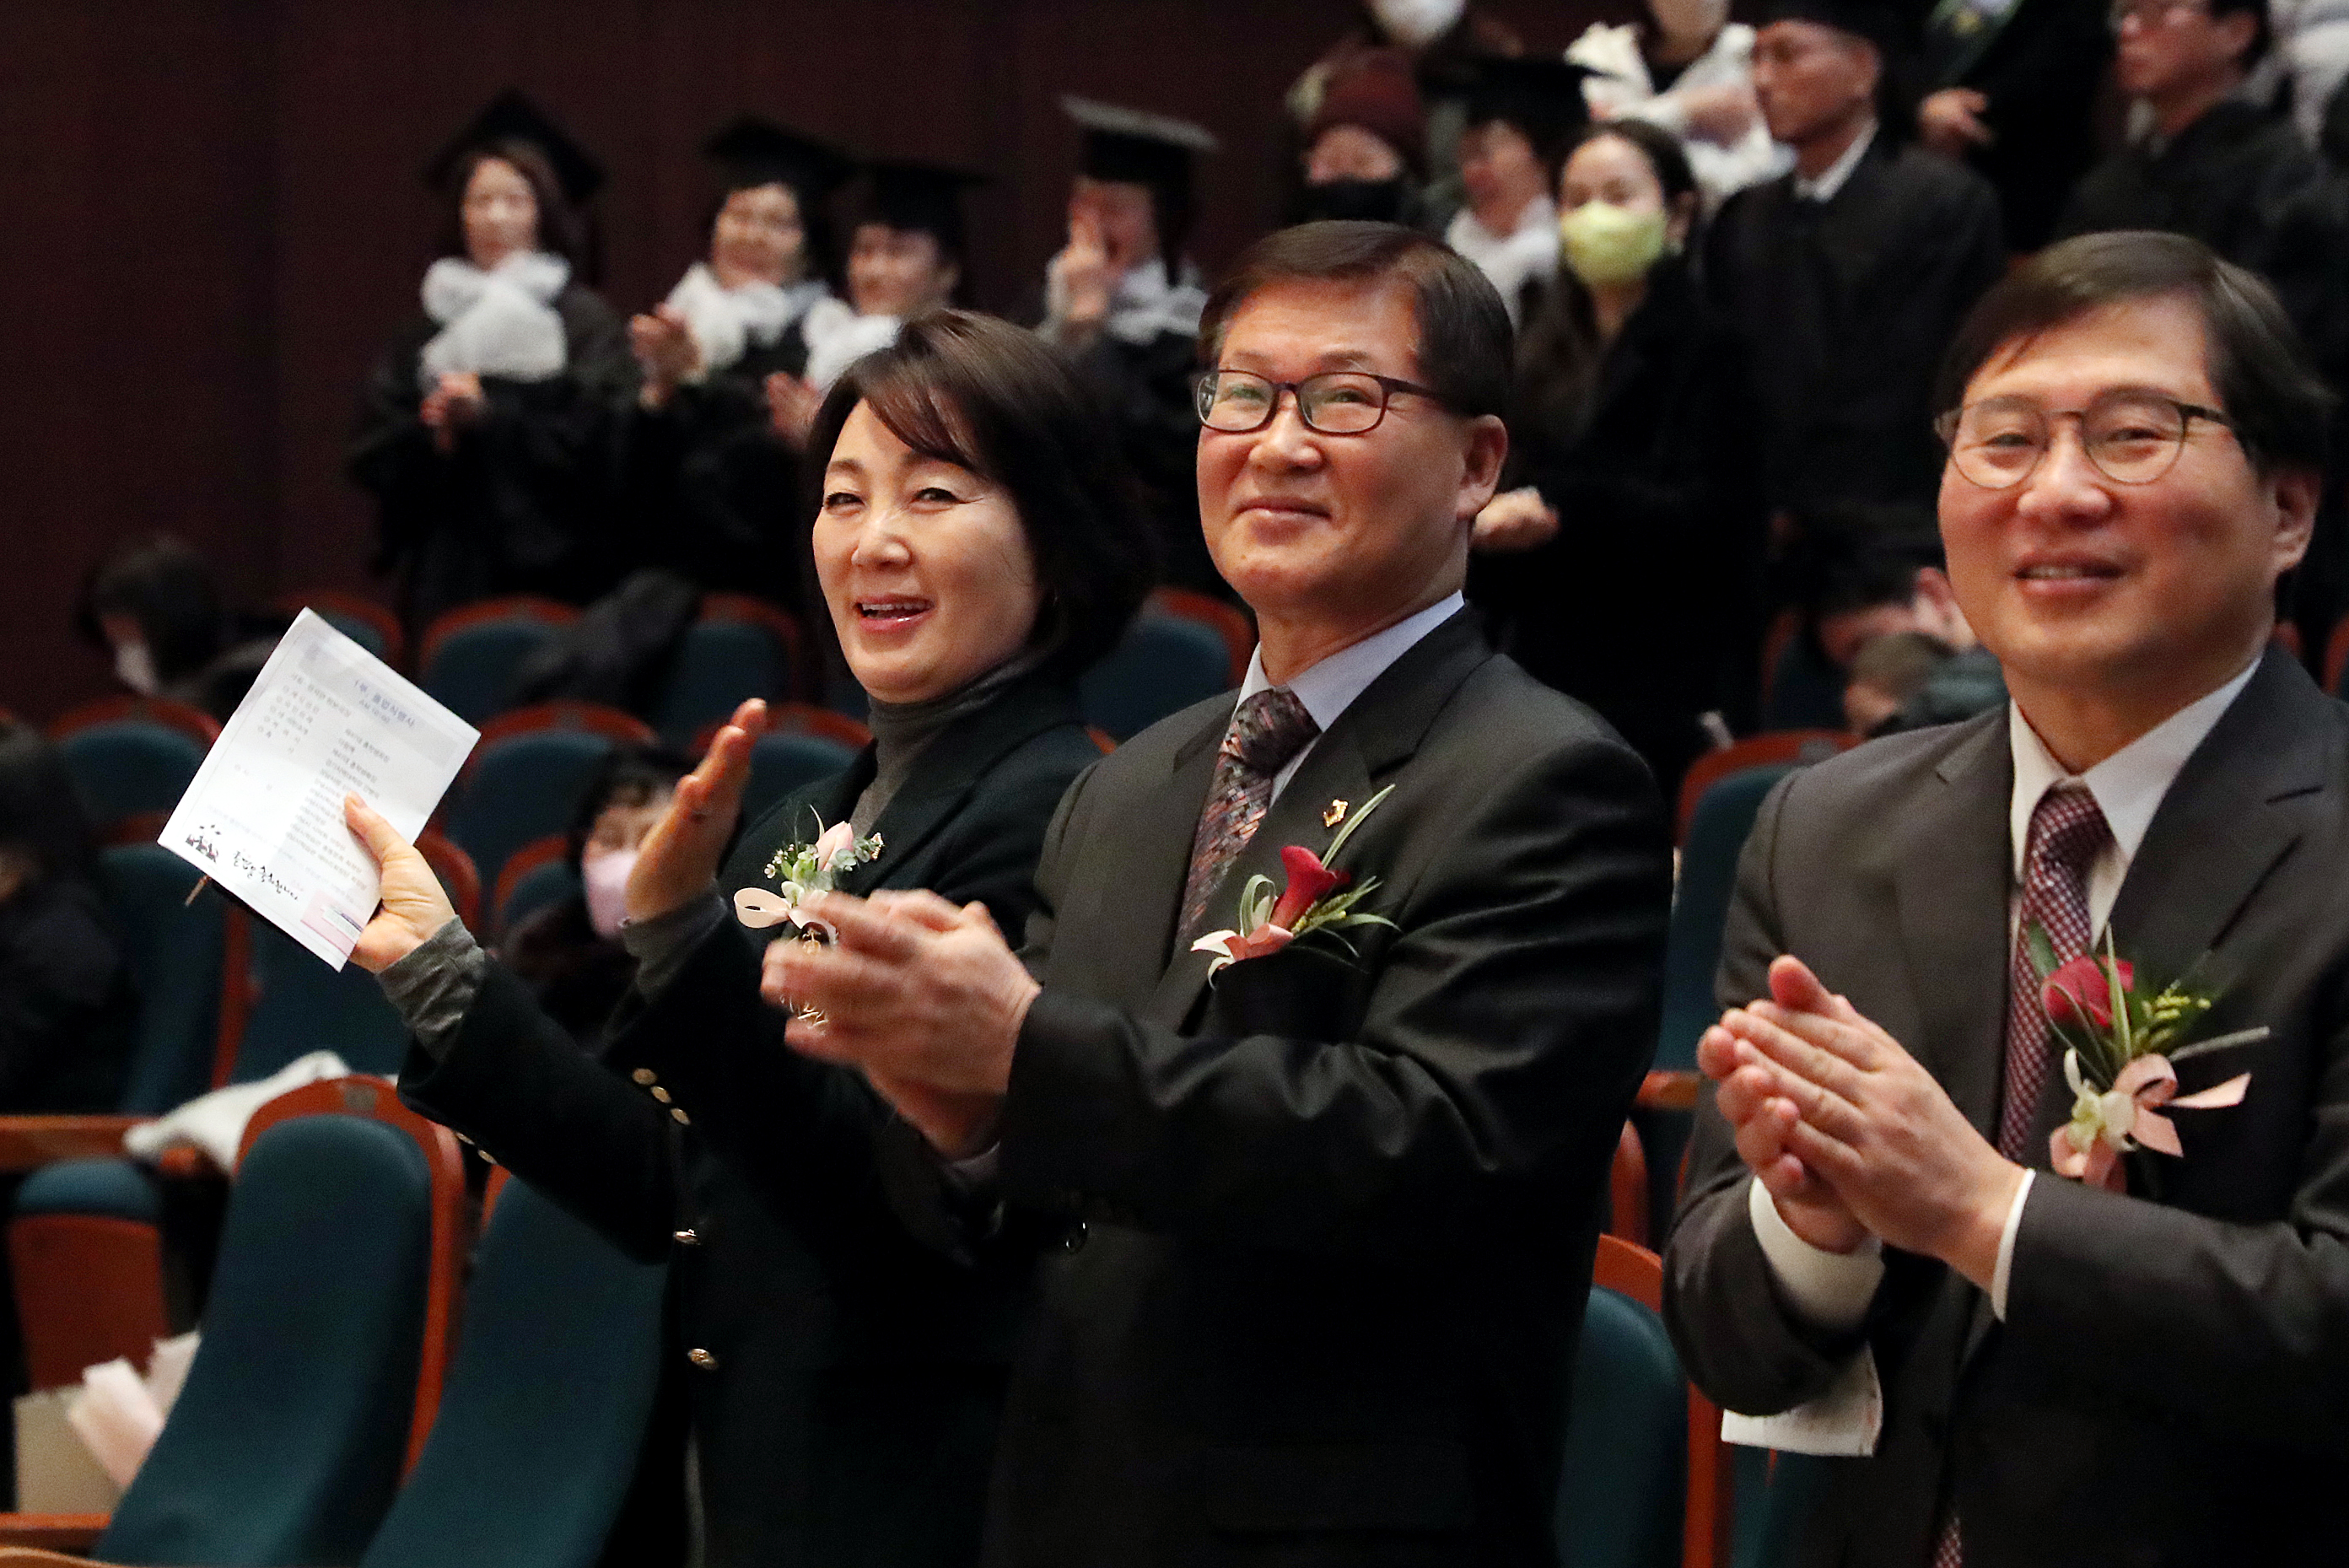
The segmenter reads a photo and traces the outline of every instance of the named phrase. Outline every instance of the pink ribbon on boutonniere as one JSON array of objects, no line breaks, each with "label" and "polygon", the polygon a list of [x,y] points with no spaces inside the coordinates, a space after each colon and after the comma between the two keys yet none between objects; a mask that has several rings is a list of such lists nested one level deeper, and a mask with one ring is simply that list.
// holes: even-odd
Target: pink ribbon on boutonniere
[{"label": "pink ribbon on boutonniere", "polygon": [[2116,1192],[2125,1191],[2127,1184],[2119,1156],[2138,1144],[2175,1158],[2184,1154],[2176,1128],[2160,1108],[2220,1108],[2239,1105],[2246,1096],[2251,1074],[2241,1074],[2211,1088],[2181,1097],[2177,1096],[2178,1077],[2168,1058],[2156,1054],[2137,1057],[2123,1066],[2111,1091],[2097,1092],[2083,1079],[2075,1052],[2066,1051],[2065,1073],[2076,1095],[2072,1118],[2051,1135],[2051,1158],[2056,1173]]}]

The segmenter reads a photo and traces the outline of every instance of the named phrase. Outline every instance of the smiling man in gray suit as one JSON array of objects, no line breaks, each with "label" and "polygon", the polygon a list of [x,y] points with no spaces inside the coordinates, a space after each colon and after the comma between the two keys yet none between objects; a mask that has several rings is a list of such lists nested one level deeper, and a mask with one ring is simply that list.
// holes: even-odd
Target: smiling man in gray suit
[{"label": "smiling man in gray suit", "polygon": [[[1667,1316],[1696,1381],[1728,1408],[1765,1417],[1807,1406],[1809,1435],[1850,1429],[1808,1531],[1803,1562],[1898,1568],[2338,1563],[2348,1551],[2336,1501],[2349,1436],[2349,714],[2271,643],[2276,583],[2304,554],[2320,485],[2328,400],[2265,286],[2181,236],[2116,233],[2055,246],[1993,288],[1958,337],[1942,379],[1949,457],[1939,505],[1951,581],[1970,623],[2003,664],[2013,704],[1971,722],[1874,743],[1794,777],[1766,803],[1744,857],[1718,990],[1729,1011],[1699,1050],[1712,1079],[1667,1259]],[[2199,1035],[2265,1027],[2261,1042],[2178,1064],[2184,1093],[2250,1072],[2243,1102],[2175,1116],[2183,1154],[2130,1153],[2118,1192],[2052,1173],[2051,1139],[2075,1105],[2020,930],[2036,925],[2067,958],[2106,933],[2147,988],[2189,971],[2220,994]]]},{"label": "smiling man in gray suit", "polygon": [[[771,992],[822,1006],[829,1023],[790,1031],[797,1048],[859,1064],[943,1156],[973,1157],[951,1179],[1055,1226],[1008,1402],[988,1526],[988,1561],[1023,1568],[1229,1564],[1547,1565],[1567,1374],[1582,1312],[1609,1160],[1652,1041],[1670,865],[1660,802],[1638,757],[1589,714],[1491,651],[1460,598],[1471,523],[1500,472],[1510,333],[1500,299],[1475,267],[1394,225],[1331,223],[1283,231],[1255,246],[1208,305],[1197,472],[1207,542],[1219,569],[1258,613],[1260,643],[1242,690],[1181,712],[1122,746],[1072,785],[1046,842],[1023,966],[983,919],[916,896],[821,903],[842,943],[770,950]],[[1311,934],[1213,975],[1196,939],[1236,923],[1241,890],[1257,873],[1286,881],[1283,849],[1323,850],[1353,821],[1337,861],[1384,923]]]}]

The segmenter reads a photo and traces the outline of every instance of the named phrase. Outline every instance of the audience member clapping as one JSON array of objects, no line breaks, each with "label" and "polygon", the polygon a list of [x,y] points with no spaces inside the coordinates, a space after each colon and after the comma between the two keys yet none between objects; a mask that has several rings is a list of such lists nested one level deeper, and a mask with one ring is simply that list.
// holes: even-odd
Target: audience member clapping
[{"label": "audience member clapping", "polygon": [[1592,112],[1603,119],[1628,117],[1647,120],[1680,137],[1710,212],[1737,191],[1780,176],[1792,165],[1792,154],[1771,138],[1751,83],[1754,28],[1729,19],[1727,0],[1649,0],[1647,21],[1623,24],[1593,23],[1568,50],[1566,58],[1592,71],[1583,88]]}]

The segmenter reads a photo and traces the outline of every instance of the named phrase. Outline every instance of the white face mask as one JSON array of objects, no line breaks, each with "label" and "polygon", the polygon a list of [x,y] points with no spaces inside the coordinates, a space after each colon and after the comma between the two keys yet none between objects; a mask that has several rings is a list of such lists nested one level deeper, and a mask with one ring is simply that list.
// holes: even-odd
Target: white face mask
[{"label": "white face mask", "polygon": [[1666,36],[1677,40],[1709,41],[1719,32],[1729,17],[1729,0],[1649,0],[1651,12]]},{"label": "white face mask", "polygon": [[141,696],[154,696],[159,689],[160,682],[150,649],[143,641],[119,645],[114,651],[114,672],[124,686]]},{"label": "white face mask", "polygon": [[595,933],[608,940],[616,939],[626,912],[626,892],[628,880],[641,852],[633,848],[583,854],[581,869],[590,923]]},{"label": "white face mask", "polygon": [[1409,48],[1423,47],[1455,26],[1464,13],[1465,0],[1371,0],[1371,9],[1381,29],[1390,40]]}]

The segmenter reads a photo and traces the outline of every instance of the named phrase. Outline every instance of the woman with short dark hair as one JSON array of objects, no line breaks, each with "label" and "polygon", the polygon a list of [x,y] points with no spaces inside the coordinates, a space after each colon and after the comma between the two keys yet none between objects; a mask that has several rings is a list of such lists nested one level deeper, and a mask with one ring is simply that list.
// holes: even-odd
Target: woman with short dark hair
[{"label": "woman with short dark hair", "polygon": [[907,1233],[884,1198],[878,1145],[910,1134],[860,1075],[812,1061],[785,1047],[785,1017],[759,998],[765,944],[794,930],[790,907],[801,888],[929,888],[1017,933],[1037,906],[1031,875],[1059,798],[1097,753],[1073,691],[1076,672],[1115,641],[1146,587],[1147,545],[1111,428],[1061,361],[1026,332],[984,317],[942,310],[909,321],[894,345],[849,369],[815,421],[824,464],[808,551],[847,666],[872,700],[873,746],[734,835],[761,705],[745,704],[647,838],[628,883],[624,940],[642,967],[595,1063],[471,943],[422,860],[357,801],[350,818],[384,866],[384,906],[353,955],[381,976],[416,1033],[401,1091],[637,1256],[671,1262],[677,1366],[688,1382],[711,1563],[967,1564],[975,1560],[1000,1394],[1028,1278],[1017,1248],[985,1262],[957,1262]]},{"label": "woman with short dark hair", "polygon": [[1563,265],[1520,337],[1511,401],[1510,487],[1480,514],[1467,594],[1492,618],[1497,643],[1538,680],[1590,705],[1642,753],[1669,799],[1690,763],[1711,746],[1721,723],[1742,727],[1753,720],[1764,521],[1758,488],[1757,417],[1735,338],[1702,301],[1686,262],[1701,201],[1696,181],[1676,137],[1638,119],[1614,119],[1584,130],[1563,162],[1558,190]]},{"label": "woman with short dark hair", "polygon": [[129,973],[94,886],[95,853],[89,827],[69,776],[54,747],[35,729],[12,720],[0,720],[0,1114],[109,1112],[119,1108],[131,1048],[138,1005]]},{"label": "woman with short dark hair", "polygon": [[413,631],[446,609],[492,595],[530,591],[583,604],[609,584],[613,567],[605,540],[605,450],[613,410],[634,387],[636,370],[621,320],[582,280],[585,253],[578,207],[602,181],[601,171],[558,128],[516,94],[496,100],[427,171],[449,204],[450,223],[421,288],[421,310],[398,330],[370,375],[347,461],[352,478],[378,499],[380,531],[376,569],[398,571],[400,608]]}]

